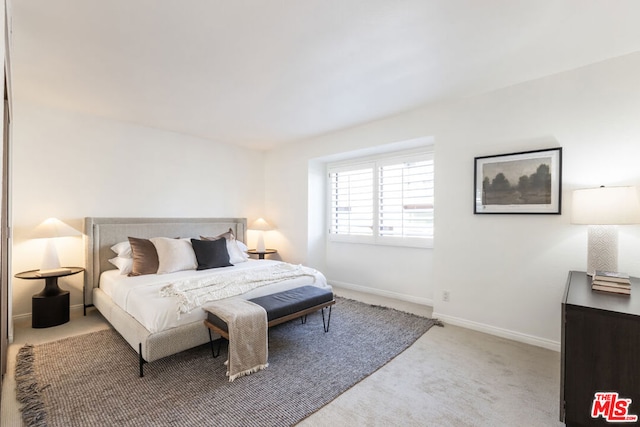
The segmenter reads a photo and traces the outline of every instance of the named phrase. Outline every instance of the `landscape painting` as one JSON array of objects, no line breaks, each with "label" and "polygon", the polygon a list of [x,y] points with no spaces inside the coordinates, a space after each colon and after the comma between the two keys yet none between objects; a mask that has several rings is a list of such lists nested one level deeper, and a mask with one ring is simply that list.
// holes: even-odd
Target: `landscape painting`
[{"label": "landscape painting", "polygon": [[527,213],[560,214],[561,210],[561,148],[549,149],[481,157],[475,157],[475,190],[474,213]]}]

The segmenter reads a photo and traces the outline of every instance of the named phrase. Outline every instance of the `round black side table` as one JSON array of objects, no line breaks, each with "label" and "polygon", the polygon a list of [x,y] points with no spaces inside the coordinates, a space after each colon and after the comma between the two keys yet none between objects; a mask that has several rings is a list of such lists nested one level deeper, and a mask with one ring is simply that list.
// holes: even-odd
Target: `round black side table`
[{"label": "round black side table", "polygon": [[82,272],[85,268],[77,267],[65,267],[58,273],[44,276],[40,274],[40,270],[32,270],[18,273],[14,276],[21,279],[34,280],[45,279],[45,287],[41,292],[32,296],[32,328],[45,328],[60,325],[69,321],[70,302],[69,291],[61,289],[58,285],[58,278],[75,274]]},{"label": "round black side table", "polygon": [[249,254],[254,255],[258,255],[259,260],[260,259],[265,259],[265,254],[273,254],[277,253],[277,250],[273,249],[266,249],[263,251],[259,251],[256,249],[251,249],[246,252]]}]

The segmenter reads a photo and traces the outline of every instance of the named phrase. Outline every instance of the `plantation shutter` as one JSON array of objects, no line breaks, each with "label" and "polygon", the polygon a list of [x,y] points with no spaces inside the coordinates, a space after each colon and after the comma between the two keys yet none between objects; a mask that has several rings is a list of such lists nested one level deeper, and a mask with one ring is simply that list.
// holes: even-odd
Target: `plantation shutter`
[{"label": "plantation shutter", "polygon": [[331,190],[330,225],[329,230],[331,234],[338,235],[372,236],[374,220],[374,198],[373,194],[374,164],[368,164],[355,167],[330,169],[329,174]]},{"label": "plantation shutter", "polygon": [[379,209],[378,214],[379,237],[429,238],[433,238],[434,204],[434,165],[433,156],[429,154],[400,160],[392,160],[378,168],[378,179],[379,183],[378,192]]},{"label": "plantation shutter", "polygon": [[433,149],[381,154],[327,165],[329,182],[327,183],[328,237],[329,241],[366,244],[429,248],[433,248],[434,228],[434,158]]}]

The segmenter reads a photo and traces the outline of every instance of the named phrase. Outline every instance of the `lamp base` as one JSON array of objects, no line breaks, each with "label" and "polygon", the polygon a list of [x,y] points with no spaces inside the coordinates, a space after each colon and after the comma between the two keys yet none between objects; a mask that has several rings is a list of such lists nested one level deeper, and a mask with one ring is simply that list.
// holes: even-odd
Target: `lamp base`
[{"label": "lamp base", "polygon": [[263,231],[259,231],[258,240],[257,239],[256,250],[259,252],[265,252],[264,233]]},{"label": "lamp base", "polygon": [[46,242],[45,250],[43,256],[40,272],[41,271],[57,270],[61,267],[55,243],[55,238],[48,238]]},{"label": "lamp base", "polygon": [[596,270],[616,272],[618,268],[618,233],[617,226],[613,225],[588,225],[588,251],[587,274],[593,276]]}]

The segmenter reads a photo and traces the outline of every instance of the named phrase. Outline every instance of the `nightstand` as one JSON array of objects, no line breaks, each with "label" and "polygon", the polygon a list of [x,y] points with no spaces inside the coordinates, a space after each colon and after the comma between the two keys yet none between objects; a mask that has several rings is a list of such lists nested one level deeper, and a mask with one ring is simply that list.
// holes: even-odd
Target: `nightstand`
[{"label": "nightstand", "polygon": [[40,276],[40,270],[32,270],[19,273],[14,276],[17,278],[31,280],[45,279],[45,287],[41,292],[32,296],[32,328],[45,328],[59,325],[69,321],[70,301],[69,296],[69,292],[58,287],[57,278],[76,274],[82,272],[85,268],[77,267],[66,267],[69,271],[65,271],[49,276]]},{"label": "nightstand", "polygon": [[631,295],[620,295],[592,290],[591,285],[592,278],[584,272],[570,271],[566,282],[564,295],[561,305],[561,369],[560,392],[560,421],[565,422],[567,426],[607,425],[604,419],[594,419],[592,413],[597,392],[612,392],[619,393],[619,399],[611,401],[612,415],[619,407],[615,403],[628,399],[632,403],[631,414],[635,415],[639,414],[637,404],[640,400],[640,383],[639,379],[640,363],[640,278],[631,278]]},{"label": "nightstand", "polygon": [[277,250],[273,249],[266,249],[263,251],[259,251],[256,249],[251,249],[246,252],[249,254],[254,255],[258,255],[258,259],[264,259],[266,254],[273,254],[277,253]]}]

